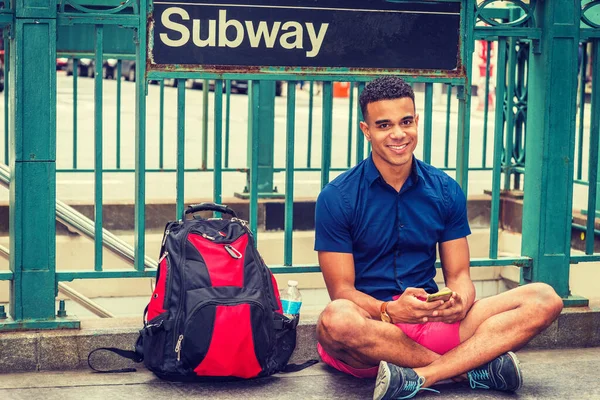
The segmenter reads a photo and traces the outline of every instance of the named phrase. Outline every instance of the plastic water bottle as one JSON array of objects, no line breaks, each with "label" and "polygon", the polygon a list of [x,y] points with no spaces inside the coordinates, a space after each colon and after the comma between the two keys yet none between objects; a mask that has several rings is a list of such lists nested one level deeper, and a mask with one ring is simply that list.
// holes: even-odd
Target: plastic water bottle
[{"label": "plastic water bottle", "polygon": [[294,280],[288,280],[288,287],[280,291],[280,299],[282,304],[282,308],[283,314],[289,318],[293,319],[299,317],[300,310],[302,302],[302,298],[299,290],[298,289],[298,282]]}]

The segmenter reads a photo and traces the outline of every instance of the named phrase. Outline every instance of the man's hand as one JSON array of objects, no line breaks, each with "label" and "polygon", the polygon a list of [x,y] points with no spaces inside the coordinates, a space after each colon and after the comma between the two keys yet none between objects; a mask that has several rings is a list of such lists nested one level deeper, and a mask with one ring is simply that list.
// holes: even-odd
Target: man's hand
[{"label": "man's hand", "polygon": [[437,315],[429,319],[429,321],[443,322],[449,324],[461,321],[464,319],[468,311],[466,299],[459,294],[453,291],[452,297],[442,306],[437,309]]},{"label": "man's hand", "polygon": [[424,290],[419,288],[407,288],[398,299],[389,303],[387,309],[393,323],[409,323],[414,324],[425,323],[434,320],[440,316],[442,312],[451,310],[449,304],[452,300],[445,302],[441,300],[430,302],[423,301],[427,298],[428,293]]}]

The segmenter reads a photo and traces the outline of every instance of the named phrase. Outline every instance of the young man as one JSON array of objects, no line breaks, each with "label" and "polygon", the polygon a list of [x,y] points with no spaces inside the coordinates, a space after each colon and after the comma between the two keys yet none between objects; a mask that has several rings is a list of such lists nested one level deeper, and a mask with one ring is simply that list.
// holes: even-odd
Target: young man
[{"label": "young man", "polygon": [[[470,234],[467,218],[465,197],[458,184],[443,172],[416,159],[413,155],[418,139],[418,121],[412,88],[399,78],[385,77],[374,80],[366,86],[359,99],[365,121],[360,124],[362,132],[372,146],[372,154],[355,167],[336,178],[323,189],[317,201],[315,248],[328,290],[332,301],[320,316],[317,328],[318,350],[324,362],[343,372],[359,377],[377,377],[374,399],[408,398],[440,381],[468,379],[472,388],[515,391],[523,384],[517,358],[511,351],[521,347],[555,320],[562,310],[562,301],[550,286],[540,283],[530,284],[475,302],[475,292],[469,269],[469,250],[466,236]],[[427,294],[436,292],[435,275],[436,244],[439,251],[446,286],[453,291],[451,299],[426,302]]]}]

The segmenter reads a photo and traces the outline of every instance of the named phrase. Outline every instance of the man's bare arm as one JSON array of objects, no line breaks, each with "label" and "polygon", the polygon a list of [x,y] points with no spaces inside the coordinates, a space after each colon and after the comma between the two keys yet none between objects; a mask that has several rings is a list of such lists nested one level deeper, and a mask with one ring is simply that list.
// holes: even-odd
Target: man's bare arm
[{"label": "man's bare arm", "polygon": [[375,319],[380,319],[380,309],[382,302],[366,294],[359,291],[355,288],[355,273],[353,255],[350,253],[340,253],[319,251],[318,256],[319,262],[323,275],[331,300],[344,299],[350,300],[369,313]]},{"label": "man's bare arm", "polygon": [[[380,309],[383,302],[357,290],[355,286],[355,273],[353,255],[349,253],[322,252],[318,252],[320,265],[331,300],[344,299],[351,301],[368,312],[373,319],[380,320]],[[416,323],[427,322],[428,318],[438,315],[435,311],[443,302],[437,302],[427,303],[417,299],[427,295],[423,289],[407,288],[400,298],[388,304],[388,312],[393,322]]]},{"label": "man's bare arm", "polygon": [[453,290],[457,294],[451,302],[454,303],[448,310],[443,310],[443,322],[453,322],[463,319],[471,307],[475,299],[475,289],[470,276],[470,260],[468,243],[466,238],[461,238],[441,243],[439,247],[442,266],[446,286]]}]

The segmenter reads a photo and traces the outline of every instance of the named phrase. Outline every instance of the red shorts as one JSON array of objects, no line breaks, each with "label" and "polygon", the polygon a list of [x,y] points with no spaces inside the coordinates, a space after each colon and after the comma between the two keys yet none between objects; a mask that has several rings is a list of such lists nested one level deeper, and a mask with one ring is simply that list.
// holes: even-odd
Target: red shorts
[{"label": "red shorts", "polygon": [[[438,354],[444,354],[456,347],[460,344],[460,339],[459,332],[460,322],[449,324],[441,322],[430,322],[422,324],[394,324],[398,327],[410,338],[421,345]],[[372,378],[376,377],[378,371],[378,367],[374,367],[362,369],[352,367],[345,363],[330,356],[318,342],[317,349],[319,354],[323,362],[342,372],[352,375],[359,378]]]}]

